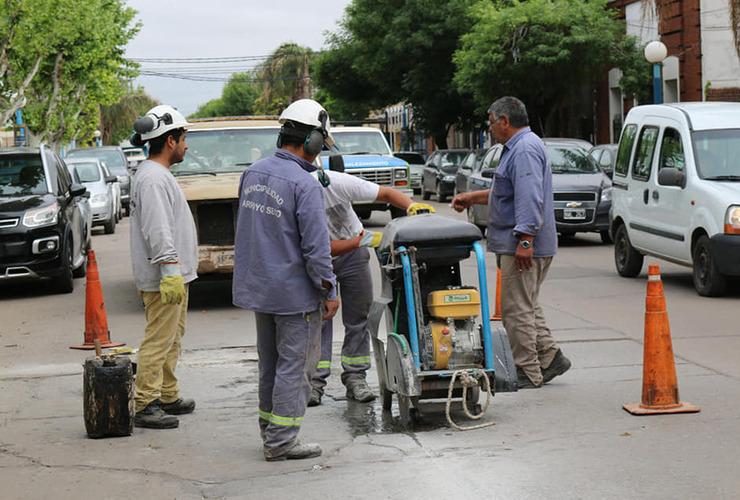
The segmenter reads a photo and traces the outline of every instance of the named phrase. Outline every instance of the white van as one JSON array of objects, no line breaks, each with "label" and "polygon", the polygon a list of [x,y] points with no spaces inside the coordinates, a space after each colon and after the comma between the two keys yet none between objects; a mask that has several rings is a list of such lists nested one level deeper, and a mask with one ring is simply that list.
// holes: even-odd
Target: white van
[{"label": "white van", "polygon": [[728,277],[740,277],[740,103],[698,102],[640,106],[629,110],[621,136],[613,180],[613,194],[610,229],[615,242],[615,265],[620,276],[635,277],[641,272],[644,254],[692,267],[694,285],[699,295],[718,296],[724,293]]}]

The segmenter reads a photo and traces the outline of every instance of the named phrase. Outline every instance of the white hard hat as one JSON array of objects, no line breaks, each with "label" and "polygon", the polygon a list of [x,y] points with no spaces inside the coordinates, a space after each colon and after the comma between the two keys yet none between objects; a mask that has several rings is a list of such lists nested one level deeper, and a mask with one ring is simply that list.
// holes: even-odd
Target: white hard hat
[{"label": "white hard hat", "polygon": [[158,105],[148,111],[145,115],[134,122],[134,129],[136,133],[140,134],[141,141],[145,142],[158,137],[171,130],[188,127],[190,125],[182,114],[176,109],[167,105]]},{"label": "white hard hat", "polygon": [[324,137],[324,143],[329,147],[334,146],[334,141],[330,134],[330,120],[327,112],[319,103],[311,99],[300,99],[290,104],[281,114],[278,121],[282,125],[289,121],[299,123],[316,128],[321,130]]}]

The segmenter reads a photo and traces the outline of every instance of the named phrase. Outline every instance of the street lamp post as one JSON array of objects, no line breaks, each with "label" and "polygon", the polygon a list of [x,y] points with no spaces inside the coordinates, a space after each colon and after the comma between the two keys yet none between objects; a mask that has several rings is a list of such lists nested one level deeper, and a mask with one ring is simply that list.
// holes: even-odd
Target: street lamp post
[{"label": "street lamp post", "polygon": [[667,48],[661,41],[652,41],[645,46],[644,54],[647,61],[653,64],[654,104],[662,104],[663,100],[662,93],[661,70],[661,64],[665,59],[667,55]]},{"label": "street lamp post", "polygon": [[93,133],[94,137],[95,137],[96,147],[100,147],[101,145],[101,141],[100,136],[101,138],[101,131],[96,129]]}]

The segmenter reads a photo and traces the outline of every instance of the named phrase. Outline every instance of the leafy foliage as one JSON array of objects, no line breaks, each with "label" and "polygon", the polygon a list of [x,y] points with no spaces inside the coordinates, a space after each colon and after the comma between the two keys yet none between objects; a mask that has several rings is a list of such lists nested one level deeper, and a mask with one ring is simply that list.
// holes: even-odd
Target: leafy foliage
[{"label": "leafy foliage", "polygon": [[314,52],[309,48],[300,46],[294,43],[287,43],[280,46],[258,69],[259,77],[263,85],[262,93],[255,103],[255,108],[258,114],[274,115],[279,113],[282,109],[292,102],[298,99],[311,97],[310,67]]},{"label": "leafy foliage", "polygon": [[139,24],[133,24],[135,10],[126,7],[125,0],[6,0],[0,9],[0,119],[4,123],[23,103],[23,97],[28,98],[22,112],[32,144],[45,141],[55,145],[72,138],[83,138],[98,126],[98,105],[115,103],[124,92],[120,80],[134,75],[134,66],[123,58],[124,46],[138,32]]},{"label": "leafy foliage", "polygon": [[606,9],[606,0],[530,0],[523,2],[513,0],[498,7],[489,1],[481,1],[474,7],[474,15],[478,20],[470,32],[462,37],[462,45],[455,55],[458,71],[454,79],[462,91],[472,93],[481,109],[485,109],[493,100],[504,95],[515,95],[525,102],[530,112],[530,120],[545,119],[559,104],[568,99],[577,100],[584,84],[591,88],[607,69],[616,66],[623,67],[632,91],[636,92],[649,83],[650,73],[633,39],[626,36],[624,24],[615,19],[615,13]]},{"label": "leafy foliage", "polygon": [[117,144],[130,138],[132,131],[132,124],[138,117],[142,116],[150,109],[160,103],[144,93],[144,89],[140,87],[134,91],[125,93],[117,102],[109,105],[104,105],[100,107],[100,129],[102,133],[101,140],[103,145],[113,144]]},{"label": "leafy foliage", "polygon": [[194,118],[202,118],[209,117],[230,116],[251,115],[255,114],[255,103],[262,92],[261,86],[256,82],[254,73],[249,72],[233,74],[224,88],[220,98],[210,100],[189,117]]}]

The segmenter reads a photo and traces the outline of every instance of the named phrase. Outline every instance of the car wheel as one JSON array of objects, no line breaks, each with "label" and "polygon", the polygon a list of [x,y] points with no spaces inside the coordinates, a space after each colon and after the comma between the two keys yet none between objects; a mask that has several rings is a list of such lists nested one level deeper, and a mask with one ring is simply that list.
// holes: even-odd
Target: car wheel
[{"label": "car wheel", "polygon": [[644,256],[635,250],[631,245],[625,226],[621,224],[616,232],[614,244],[614,251],[615,263],[618,274],[624,277],[634,277],[639,274],[643,266]]},{"label": "car wheel", "polygon": [[693,280],[695,288],[699,295],[713,297],[723,295],[725,291],[727,283],[726,277],[719,272],[713,257],[711,250],[711,243],[707,235],[702,235],[695,245],[692,253],[693,259]]},{"label": "car wheel", "polygon": [[425,187],[422,183],[421,192],[423,200],[429,200],[431,196],[431,193],[428,192]]},{"label": "car wheel", "polygon": [[436,194],[438,202],[442,203],[446,201],[446,196],[442,191],[442,184],[438,182],[436,188]]},{"label": "car wheel", "polygon": [[73,278],[83,278],[86,276],[87,256],[85,256],[81,265],[77,268],[73,270]]},{"label": "car wheel", "polygon": [[65,243],[65,247],[63,251],[61,262],[62,262],[62,274],[58,277],[54,279],[54,289],[59,293],[70,293],[74,290],[73,271],[73,266],[71,246],[71,241],[68,239]]},{"label": "car wheel", "polygon": [[610,244],[613,243],[610,233],[608,230],[602,230],[601,232],[600,230],[600,235],[602,243],[606,244]]},{"label": "car wheel", "polygon": [[116,225],[116,220],[114,215],[112,214],[108,221],[104,223],[104,233],[107,234],[113,234],[115,233]]}]

